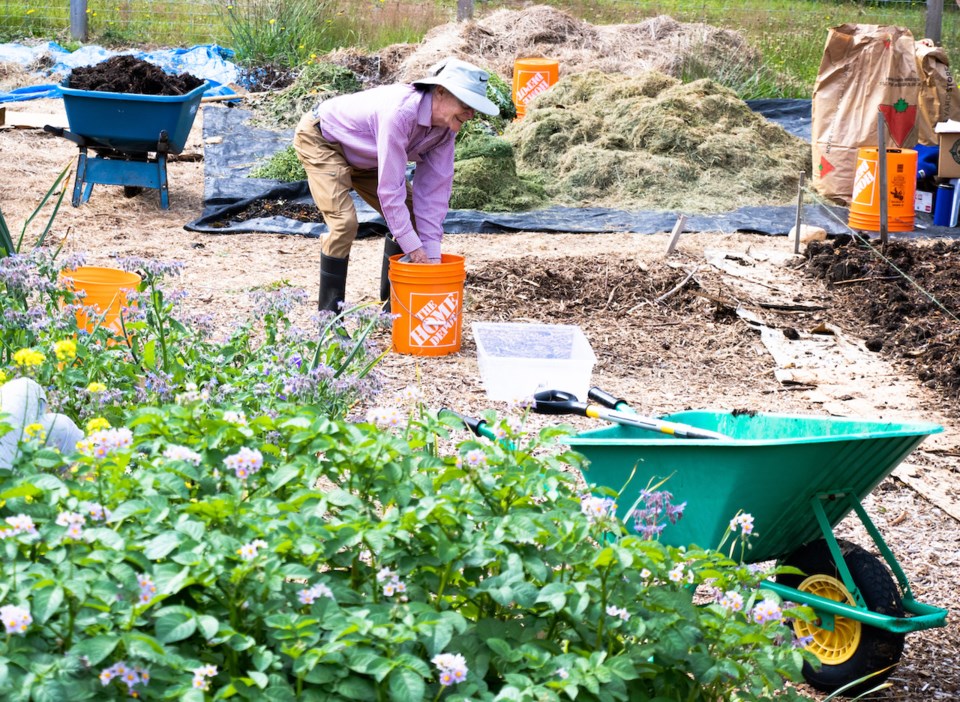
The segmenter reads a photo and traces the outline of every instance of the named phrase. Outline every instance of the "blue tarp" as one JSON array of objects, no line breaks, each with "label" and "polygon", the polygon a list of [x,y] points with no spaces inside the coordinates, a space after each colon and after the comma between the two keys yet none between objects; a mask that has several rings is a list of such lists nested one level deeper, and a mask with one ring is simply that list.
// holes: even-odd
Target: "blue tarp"
[{"label": "blue tarp", "polygon": [[[237,66],[229,60],[234,56],[234,51],[215,45],[200,45],[185,49],[164,49],[151,52],[141,51],[112,51],[96,46],[87,46],[70,53],[54,41],[31,46],[17,43],[0,44],[0,63],[16,63],[23,66],[35,65],[40,58],[48,58],[54,61],[52,66],[43,70],[45,76],[69,74],[74,68],[93,65],[117,55],[130,55],[154,64],[171,74],[187,73],[212,83],[205,95],[226,95],[234,93],[227,85],[239,83],[239,72]],[[0,92],[0,103],[23,101],[41,98],[57,98],[61,96],[59,85],[53,83],[25,87],[6,92]]]}]

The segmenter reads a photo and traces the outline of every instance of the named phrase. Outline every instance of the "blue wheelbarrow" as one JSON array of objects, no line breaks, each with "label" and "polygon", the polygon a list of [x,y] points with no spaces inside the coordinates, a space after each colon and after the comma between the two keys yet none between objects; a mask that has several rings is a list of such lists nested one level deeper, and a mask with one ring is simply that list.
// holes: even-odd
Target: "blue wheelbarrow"
[{"label": "blue wheelbarrow", "polygon": [[203,94],[210,84],[206,82],[186,94],[175,96],[166,96],[107,92],[71,89],[66,78],[60,87],[63,97],[69,129],[46,125],[44,130],[76,143],[80,150],[72,202],[74,207],[88,201],[94,184],[120,185],[124,187],[124,194],[130,198],[147,188],[158,189],[162,209],[169,209],[167,161],[169,155],[181,153],[193,124]]}]

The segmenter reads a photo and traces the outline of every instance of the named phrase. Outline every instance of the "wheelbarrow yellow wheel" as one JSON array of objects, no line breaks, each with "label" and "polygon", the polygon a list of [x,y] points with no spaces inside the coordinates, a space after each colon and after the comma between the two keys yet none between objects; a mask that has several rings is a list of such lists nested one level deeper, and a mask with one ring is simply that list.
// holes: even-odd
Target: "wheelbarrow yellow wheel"
[{"label": "wheelbarrow yellow wheel", "polygon": [[[888,677],[901,658],[905,636],[868,625],[851,618],[835,617],[832,628],[819,627],[818,620],[808,622],[794,621],[794,630],[798,638],[809,637],[807,648],[818,658],[819,666],[804,663],[803,675],[810,685],[825,692],[834,692],[844,687],[844,695],[855,697],[874,688]],[[825,541],[821,539],[807,544],[783,560],[782,564],[797,568],[803,575],[785,574],[777,576],[777,581],[787,586],[853,605],[856,600],[844,585]],[[850,571],[854,583],[870,612],[902,617],[904,612],[898,587],[883,562],[860,547],[848,541],[838,540],[841,552]],[[845,687],[862,678],[866,678],[861,684]]]},{"label": "wheelbarrow yellow wheel", "polygon": [[[794,625],[796,636],[800,639],[809,642],[806,648],[813,653],[823,664],[838,665],[848,661],[860,646],[863,624],[853,619],[837,616],[832,630],[820,628],[813,622],[798,620]],[[810,575],[796,589],[839,602],[855,606],[855,600],[852,595],[839,579],[823,574]]]}]

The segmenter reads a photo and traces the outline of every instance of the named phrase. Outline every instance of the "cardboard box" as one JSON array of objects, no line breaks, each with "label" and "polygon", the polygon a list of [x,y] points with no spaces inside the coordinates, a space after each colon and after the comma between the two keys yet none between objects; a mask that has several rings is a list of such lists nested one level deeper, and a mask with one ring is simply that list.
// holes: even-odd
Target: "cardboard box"
[{"label": "cardboard box", "polygon": [[939,137],[938,178],[960,178],[960,121],[952,120],[945,122],[940,122],[934,128]]},{"label": "cardboard box", "polygon": [[586,401],[593,367],[596,357],[579,326],[517,323],[490,323],[474,322],[472,328],[477,348],[479,371],[489,400],[516,401],[528,397],[541,390],[563,390],[574,394],[582,401]]}]

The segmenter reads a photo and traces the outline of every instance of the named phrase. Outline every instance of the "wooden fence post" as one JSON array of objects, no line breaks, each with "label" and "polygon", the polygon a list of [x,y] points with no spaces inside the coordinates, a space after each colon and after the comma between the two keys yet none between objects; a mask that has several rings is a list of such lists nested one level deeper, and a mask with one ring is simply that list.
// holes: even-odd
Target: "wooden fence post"
[{"label": "wooden fence post", "polygon": [[86,41],[88,37],[88,29],[87,0],[70,0],[70,32],[71,38],[81,41]]},{"label": "wooden fence post", "polygon": [[927,8],[925,22],[925,37],[932,40],[936,45],[940,45],[942,34],[942,22],[944,6],[944,0],[927,0]]}]

